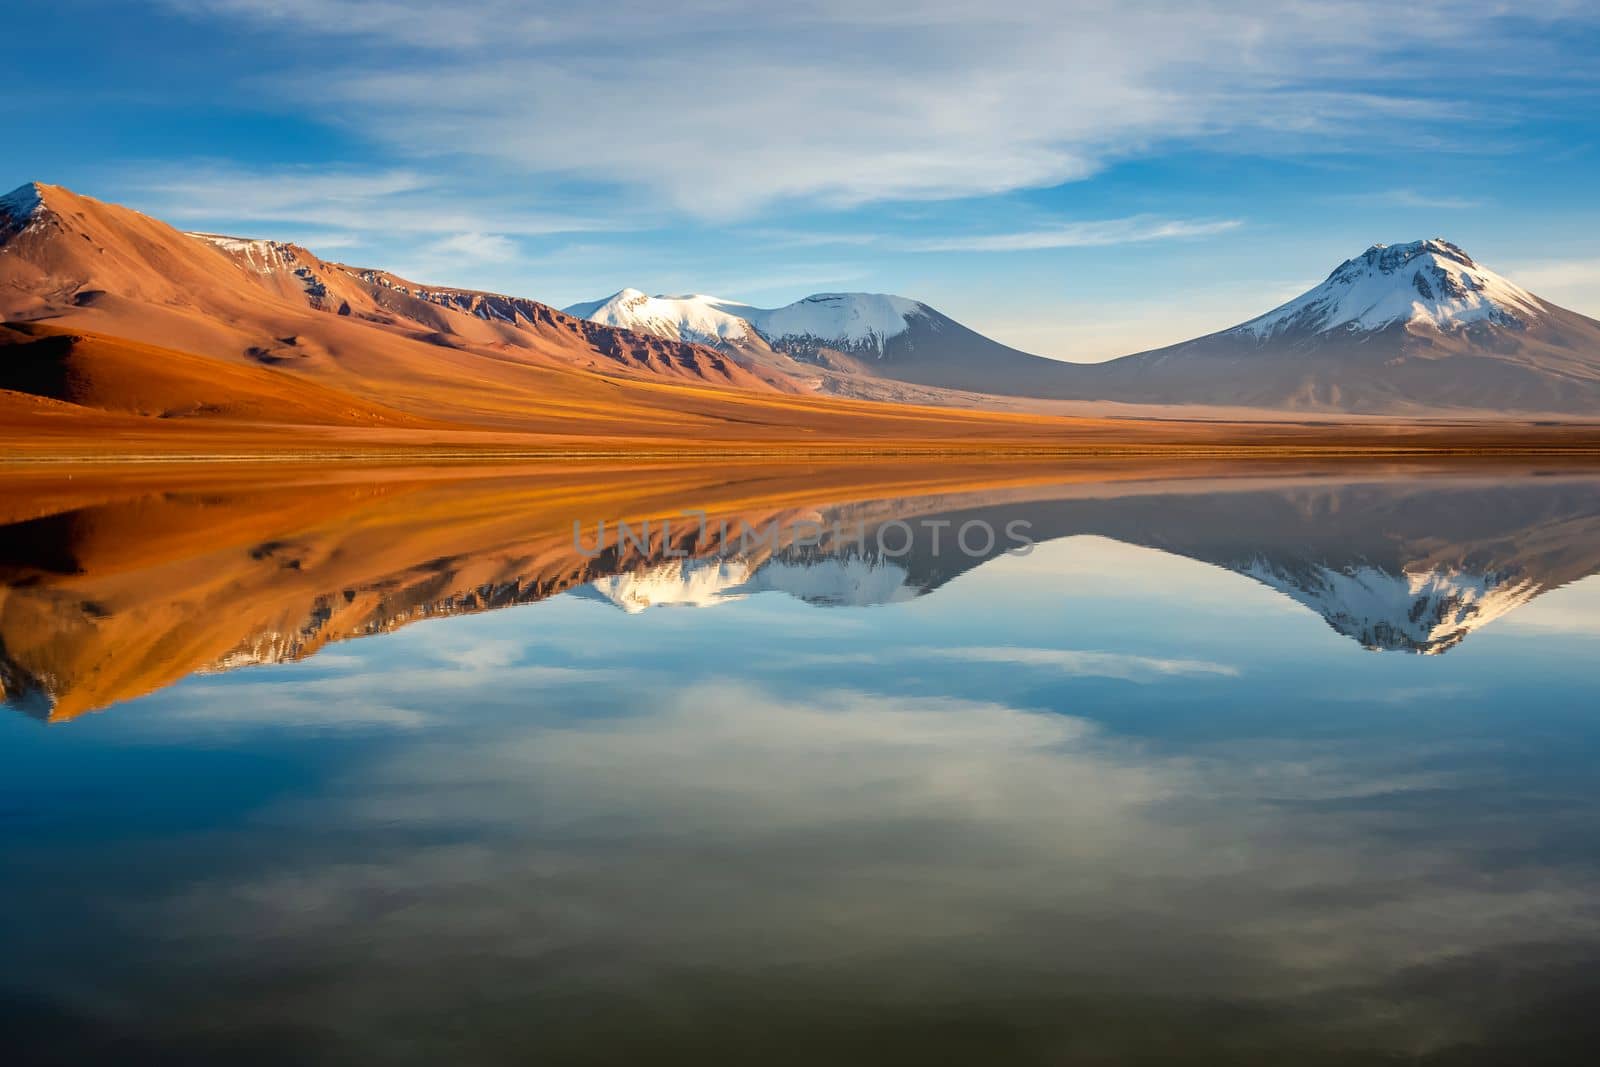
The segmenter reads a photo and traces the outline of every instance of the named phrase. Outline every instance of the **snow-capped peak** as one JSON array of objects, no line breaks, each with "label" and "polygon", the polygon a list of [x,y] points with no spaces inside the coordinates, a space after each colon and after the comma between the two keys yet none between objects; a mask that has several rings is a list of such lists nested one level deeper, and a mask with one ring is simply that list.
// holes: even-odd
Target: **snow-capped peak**
[{"label": "snow-capped peak", "polygon": [[734,342],[748,338],[753,328],[742,313],[754,310],[737,303],[702,294],[686,296],[651,296],[637,289],[625,288],[609,297],[595,302],[573,305],[564,309],[566,313],[607,325],[643,332],[675,340],[702,343]]},{"label": "snow-capped peak", "polygon": [[834,344],[847,348],[873,348],[881,352],[886,341],[907,331],[911,318],[924,313],[924,306],[918,302],[893,295],[869,293],[824,293],[810,296],[787,306],[761,312],[752,320],[760,332],[770,340],[801,339]]},{"label": "snow-capped peak", "polygon": [[1264,315],[1229,331],[1264,338],[1293,332],[1376,331],[1398,323],[1447,331],[1480,322],[1517,327],[1541,313],[1541,303],[1531,293],[1478,264],[1458,246],[1438,238],[1395,245],[1374,244],[1359,256],[1344,262],[1319,286]]},{"label": "snow-capped peak", "polygon": [[796,341],[848,350],[870,350],[882,353],[886,341],[907,331],[912,318],[927,313],[924,304],[903,297],[869,293],[819,293],[782,307],[766,309],[704,294],[680,296],[650,296],[637,289],[626,288],[606,299],[566,307],[566,313],[610,325],[647,332],[668,338],[714,344],[744,340],[754,333],[770,342]]}]

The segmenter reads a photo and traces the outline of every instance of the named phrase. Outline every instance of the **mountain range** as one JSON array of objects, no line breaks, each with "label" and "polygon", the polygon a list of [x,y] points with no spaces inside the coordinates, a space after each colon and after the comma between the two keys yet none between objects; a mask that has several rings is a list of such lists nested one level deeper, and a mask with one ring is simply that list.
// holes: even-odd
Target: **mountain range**
[{"label": "mountain range", "polygon": [[1255,319],[1205,337],[1099,364],[1076,364],[1027,354],[984,337],[920,301],[874,293],[822,293],[780,308],[762,309],[710,296],[652,297],[632,288],[565,310],[592,321],[720,348],[757,364],[779,356],[853,374],[958,390],[1043,398],[1386,414],[1429,411],[1600,413],[1600,322],[1547,302],[1477,262],[1450,241],[1435,239],[1388,246],[1380,244],[1341,264],[1320,285]]},{"label": "mountain range", "polygon": [[700,295],[655,298],[633,289],[559,311],[534,299],[412,281],[381,269],[329,261],[294,243],[178,230],[145,214],[35,182],[0,197],[0,406],[7,452],[58,447],[217,453],[285,445],[325,452],[361,447],[650,450],[719,447],[951,449],[1150,448],[1327,443],[1381,447],[1443,431],[1394,422],[1380,432],[1360,423],[1299,422],[1300,413],[1513,418],[1516,430],[1473,430],[1473,447],[1490,445],[1496,433],[1553,437],[1541,418],[1600,415],[1600,323],[1540,299],[1441,240],[1368,248],[1303,296],[1242,325],[1180,344],[1099,364],[1076,364],[1021,352],[978,334],[922,301],[881,294],[823,292],[777,309]]},{"label": "mountain range", "polygon": [[[997,449],[1030,448],[1082,438],[1107,442],[1108,424],[988,413],[959,397],[942,406],[865,405],[819,393],[818,374],[794,375],[747,366],[714,348],[594,323],[525,298],[413,282],[382,270],[332,262],[292,243],[183,232],[131,209],[34,182],[0,197],[0,451],[28,455],[45,452],[342,454],[355,450],[641,451],[774,448],[948,449],[953,441]],[[1151,432],[1182,437],[1188,431],[1174,427]]]}]

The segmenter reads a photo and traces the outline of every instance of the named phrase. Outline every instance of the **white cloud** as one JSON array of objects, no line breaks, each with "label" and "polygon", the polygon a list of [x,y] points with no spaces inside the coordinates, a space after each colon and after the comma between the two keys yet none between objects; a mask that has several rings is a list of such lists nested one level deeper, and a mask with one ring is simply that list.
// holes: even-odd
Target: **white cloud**
[{"label": "white cloud", "polygon": [[1083,247],[1099,247],[1162,240],[1216,235],[1236,229],[1243,223],[1239,220],[1168,220],[1136,216],[1126,218],[1061,224],[1028,231],[1003,234],[940,238],[918,243],[915,247],[922,251],[1004,252]]},{"label": "white cloud", "polygon": [[676,4],[618,0],[599,17],[572,17],[561,8],[496,1],[441,9],[413,0],[173,0],[182,11],[304,36],[298,44],[358,39],[358,49],[322,47],[303,69],[266,77],[264,90],[308,106],[417,158],[478,157],[553,181],[574,177],[634,189],[698,215],[725,217],[793,197],[838,204],[980,195],[1067,182],[1174,140],[1196,140],[1235,151],[1294,146],[1318,151],[1417,143],[1419,118],[1434,143],[1446,144],[1454,123],[1504,121],[1511,112],[1469,103],[1448,88],[1471,68],[1478,99],[1512,76],[1545,77],[1562,68],[1564,38],[1540,19],[1593,17],[1580,4],[1543,10],[1538,18],[1509,19],[1498,6],[1461,0],[1418,0],[1403,19],[1377,0],[1272,6],[1236,0],[1125,5],[1099,0],[970,4],[962,0],[799,0],[783,5],[719,2]]},{"label": "white cloud", "polygon": [[1554,303],[1590,315],[1600,315],[1600,258],[1570,258],[1523,261],[1515,261],[1505,264],[1501,272],[1525,288]]},{"label": "white cloud", "polygon": [[504,236],[473,231],[454,235],[435,243],[429,250],[437,256],[485,262],[504,262],[516,258],[518,251],[517,243]]},{"label": "white cloud", "polygon": [[1564,587],[1552,590],[1498,623],[1503,629],[1585,636],[1600,635],[1600,576],[1592,576]]},{"label": "white cloud", "polygon": [[[166,694],[147,722],[156,728],[191,730],[201,726],[220,732],[286,729],[290,730],[417,729],[434,725],[441,719],[440,709],[453,707],[465,696],[482,690],[485,671],[492,671],[497,684],[514,701],[521,694],[567,686],[585,686],[622,677],[617,671],[602,671],[517,662],[523,652],[519,643],[489,640],[476,646],[445,641],[404,665],[377,673],[310,670],[308,666],[338,665],[338,654],[321,656],[287,673],[267,676],[245,703],[235,699],[230,681],[200,679]],[[275,667],[255,667],[247,669],[274,672]]]},{"label": "white cloud", "polygon": [[187,731],[206,729],[221,731],[304,731],[310,729],[331,732],[366,730],[411,730],[433,725],[437,717],[429,712],[378,701],[354,701],[333,705],[309,702],[295,694],[266,692],[246,702],[230,700],[227,694],[200,687],[196,692],[165,707],[155,722],[158,728]]},{"label": "white cloud", "polygon": [[506,638],[498,639],[471,639],[463,641],[452,640],[449,633],[441,629],[435,631],[437,636],[424,650],[425,655],[444,664],[470,671],[502,670],[519,662],[527,652],[526,643]]},{"label": "white cloud", "polygon": [[1486,202],[1481,199],[1441,193],[1424,192],[1408,188],[1398,188],[1371,193],[1354,195],[1344,198],[1350,202],[1412,208],[1453,211],[1458,210],[1470,210],[1483,207]]},{"label": "white cloud", "polygon": [[[1510,992],[1518,1009],[1568,989],[1540,946],[1563,945],[1561,961],[1592,953],[1597,934],[1590,864],[1511,818],[1474,818],[1474,804],[1502,814],[1510,782],[1459,754],[1317,735],[1180,747],[1115,737],[1078,718],[982,703],[835,692],[797,700],[740,685],[653,691],[648,712],[563,719],[518,716],[488,736],[429,734],[319,788],[296,791],[254,819],[275,831],[256,866],[237,863],[205,879],[172,878],[167,894],[124,893],[118,912],[185,968],[157,987],[160,1005],[183,1025],[207,1015],[171,1005],[259,1006],[262,982],[290,991],[265,1009],[366,1051],[425,1031],[404,1005],[439,1005],[441,969],[451,971],[446,1010],[480,989],[560,988],[560,1018],[583,1020],[594,1002],[607,1022],[671,1003],[674,1026],[713,1025],[725,1004],[696,974],[772,995],[737,999],[759,1034],[765,1004],[831,1006],[846,996],[851,1018],[901,1019],[908,1006],[955,1018],[1014,989],[1057,1017],[1075,989],[1092,989],[1094,1010],[1072,1017],[1073,1047],[1122,1048],[1133,1009],[1248,1004],[1224,1026],[1234,1046],[1359,1048],[1349,1058],[1426,1055],[1494,1033],[1514,1042],[1524,1010],[1479,1011],[1473,978],[1524,965],[1531,979]],[[1583,816],[1580,797],[1553,808],[1551,826]],[[241,952],[252,960],[248,983],[234,981]],[[1120,1001],[1116,1031],[1094,1024]]]},{"label": "white cloud", "polygon": [[1161,676],[1238,676],[1238,668],[1213,662],[1179,658],[1162,658],[1101,651],[1011,647],[956,647],[933,650],[933,654],[942,659],[956,659],[1042,668],[1073,676],[1117,678],[1132,681],[1149,681]]},{"label": "white cloud", "polygon": [[506,235],[531,236],[620,229],[620,221],[535,211],[500,200],[457,193],[439,180],[408,169],[323,168],[302,166],[250,169],[223,163],[154,167],[125,176],[131,205],[173,222],[225,219],[274,226],[274,237],[283,224],[328,228],[335,243],[355,244],[353,233],[392,236],[439,236],[442,243],[464,247],[476,242],[481,253],[493,241],[508,242]]}]

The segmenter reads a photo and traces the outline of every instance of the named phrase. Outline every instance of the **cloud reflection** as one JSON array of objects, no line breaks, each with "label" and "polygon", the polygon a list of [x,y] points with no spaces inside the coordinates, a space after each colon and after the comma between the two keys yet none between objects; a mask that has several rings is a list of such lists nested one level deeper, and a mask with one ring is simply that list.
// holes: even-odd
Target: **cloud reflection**
[{"label": "cloud reflection", "polygon": [[[1564,992],[1563,960],[1595,952],[1600,934],[1592,862],[1540,854],[1521,823],[1461,822],[1462,807],[1492,808],[1493,780],[1445,751],[1419,770],[1419,754],[1318,738],[1170,750],[1109,734],[1083,719],[989,702],[895,697],[828,689],[792,696],[719,680],[640,697],[624,714],[601,717],[534,714],[475,735],[430,735],[266,816],[282,832],[270,854],[130,915],[188,960],[191,1006],[236,1013],[258,989],[237,984],[233,959],[248,954],[255,980],[283,991],[251,1011],[261,1032],[294,1018],[351,1049],[379,1050],[437,1036],[437,1013],[471,1018],[489,1044],[521,1035],[526,1050],[586,1049],[593,1060],[621,1059],[638,1039],[673,1055],[784,1035],[799,1055],[883,1053],[892,1062],[928,1018],[943,1019],[969,1040],[1017,1042],[1021,1060],[1050,1060],[1087,1047],[1107,1056],[1137,1056],[1177,1038],[1169,1059],[1208,1063],[1234,1046],[1285,1054],[1319,1045],[1349,1054],[1424,1054],[1510,1039],[1509,1020]],[[1513,966],[1524,976],[1487,1011],[1470,1002],[1485,976]],[[150,1025],[199,1026],[182,1010]]]}]

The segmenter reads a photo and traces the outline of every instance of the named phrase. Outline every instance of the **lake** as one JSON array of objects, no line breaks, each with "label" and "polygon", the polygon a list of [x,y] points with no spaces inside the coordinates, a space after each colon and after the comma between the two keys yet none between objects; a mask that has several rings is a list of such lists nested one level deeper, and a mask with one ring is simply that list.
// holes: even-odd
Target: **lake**
[{"label": "lake", "polygon": [[12,1062],[473,1063],[1585,1063],[1600,1031],[1600,506],[1600,474],[1551,468],[1143,464],[730,464],[722,465],[74,471],[43,468],[11,474],[0,515],[0,912],[0,1024]]}]

